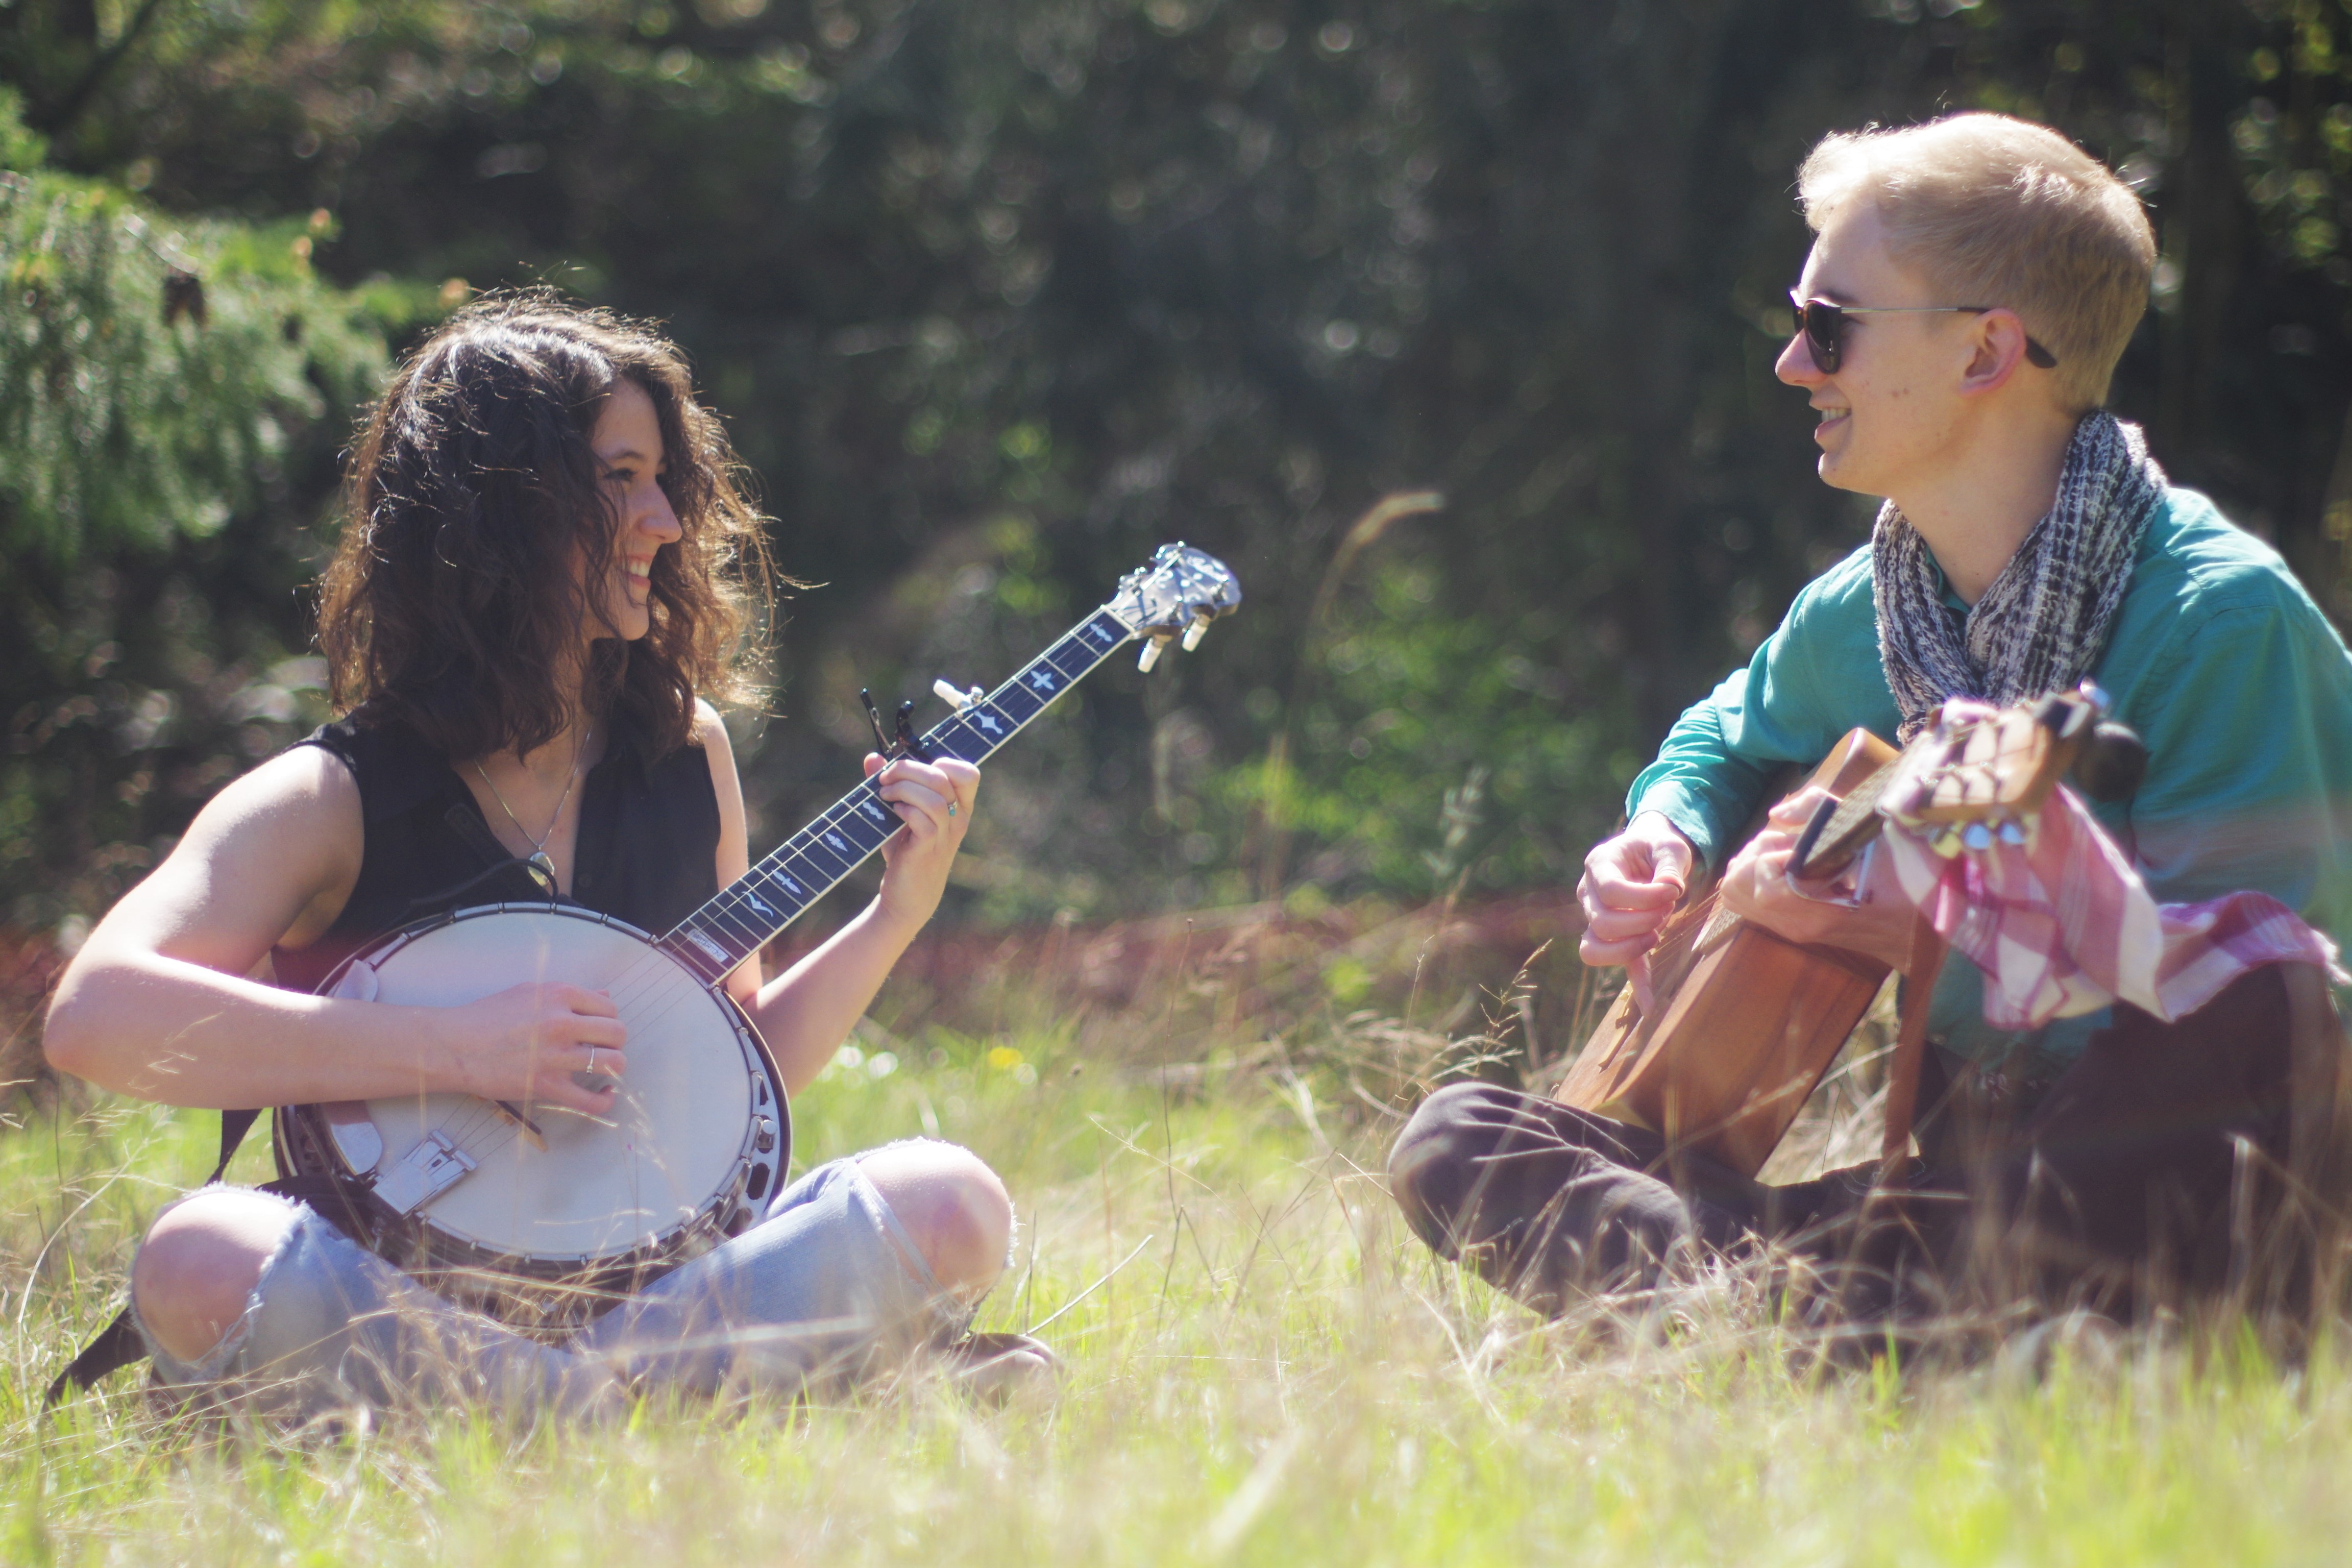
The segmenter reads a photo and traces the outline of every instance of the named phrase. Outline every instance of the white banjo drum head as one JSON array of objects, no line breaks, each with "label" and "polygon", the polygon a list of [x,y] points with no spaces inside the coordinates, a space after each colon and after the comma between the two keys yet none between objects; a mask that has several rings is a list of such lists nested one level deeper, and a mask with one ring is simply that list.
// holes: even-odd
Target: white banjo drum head
[{"label": "white banjo drum head", "polygon": [[[332,1136],[353,1172],[388,1173],[417,1142],[436,1131],[476,1162],[476,1167],[415,1211],[436,1228],[491,1253],[549,1259],[607,1258],[639,1247],[689,1220],[732,1182],[753,1112],[752,1060],[730,1010],[687,971],[644,938],[586,911],[509,909],[426,930],[373,963],[373,1001],[440,1007],[462,1005],[524,983],[564,983],[610,992],[626,1030],[627,1069],[607,1124],[541,1103],[524,1108],[545,1137],[541,1152],[488,1103],[467,1096],[439,1093],[367,1101],[365,1124],[333,1119]],[[348,974],[333,991],[352,995],[366,987],[366,976]]]}]

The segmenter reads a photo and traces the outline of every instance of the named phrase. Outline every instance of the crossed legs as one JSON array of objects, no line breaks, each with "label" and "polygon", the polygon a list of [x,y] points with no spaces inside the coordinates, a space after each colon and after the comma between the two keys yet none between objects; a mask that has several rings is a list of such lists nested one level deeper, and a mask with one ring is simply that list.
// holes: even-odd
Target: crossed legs
[{"label": "crossed legs", "polygon": [[1700,1155],[1671,1156],[1657,1135],[1494,1084],[1459,1084],[1432,1094],[1401,1132],[1388,1162],[1391,1190],[1412,1227],[1442,1257],[1458,1260],[1532,1308],[1555,1313],[1578,1293],[1650,1282],[1678,1252],[1773,1239],[1851,1279],[1838,1282],[1843,1312],[1890,1308],[1893,1277],[1922,1268],[1947,1280],[2130,1311],[2157,1298],[2211,1290],[2228,1278],[2250,1200],[2276,1189],[2248,1164],[2284,1163],[2292,1056],[2288,992],[2278,968],[2245,973],[2197,1013],[2169,1025],[2125,1005],[2020,1127],[1992,1131],[1990,1142],[1956,1154],[1923,1123],[1931,1156],[1892,1205],[1869,1199],[1870,1166],[1781,1187],[1755,1184]]},{"label": "crossed legs", "polygon": [[[831,1254],[808,1225],[871,1222],[865,1229],[897,1257],[882,1265],[944,1298],[935,1310],[944,1319],[966,1317],[1001,1275],[1010,1247],[1013,1208],[1001,1181],[978,1157],[957,1146],[913,1140],[873,1151],[830,1172],[814,1173],[781,1197],[769,1220],[728,1247],[745,1256],[740,1262],[723,1248],[698,1264],[700,1294],[659,1283],[644,1298],[615,1310],[614,1350],[647,1351],[644,1325],[691,1323],[706,1331],[744,1311],[755,1316],[793,1300],[860,1301],[893,1297],[890,1289],[837,1289],[827,1294],[761,1276],[761,1271],[823,1264]],[[138,1317],[156,1347],[191,1367],[206,1362],[249,1311],[259,1289],[290,1243],[332,1253],[341,1238],[314,1239],[315,1217],[269,1194],[215,1186],[190,1195],[158,1217],[134,1263],[131,1289]],[[433,1319],[441,1342],[473,1336],[486,1346],[513,1339],[502,1328],[430,1300],[378,1259],[363,1258],[365,1278],[344,1281],[341,1294],[383,1297],[387,1307],[406,1303]],[[651,1363],[698,1384],[721,1374],[729,1358],[707,1353],[692,1358],[654,1356]],[[837,1189],[824,1222],[788,1204],[814,1182]],[[817,1243],[784,1256],[759,1234],[781,1220]],[[566,1376],[543,1365],[536,1348],[518,1344],[512,1356],[540,1383]],[[861,1180],[855,1193],[842,1190],[850,1166]]]}]

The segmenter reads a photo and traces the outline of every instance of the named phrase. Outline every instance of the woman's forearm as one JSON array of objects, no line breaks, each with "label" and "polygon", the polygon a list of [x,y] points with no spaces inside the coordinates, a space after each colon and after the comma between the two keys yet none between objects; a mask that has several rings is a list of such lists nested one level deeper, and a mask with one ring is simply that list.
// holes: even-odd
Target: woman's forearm
[{"label": "woman's forearm", "polygon": [[893,920],[878,899],[818,948],[761,989],[748,1009],[775,1058],[788,1093],[796,1093],[816,1076],[847,1037],[920,927]]},{"label": "woman's forearm", "polygon": [[72,967],[47,1014],[44,1047],[51,1065],[107,1089],[181,1107],[249,1109],[277,1104],[375,1098],[465,1087],[464,1060],[448,1037],[447,1009],[387,1005],[310,996],[150,952]]}]

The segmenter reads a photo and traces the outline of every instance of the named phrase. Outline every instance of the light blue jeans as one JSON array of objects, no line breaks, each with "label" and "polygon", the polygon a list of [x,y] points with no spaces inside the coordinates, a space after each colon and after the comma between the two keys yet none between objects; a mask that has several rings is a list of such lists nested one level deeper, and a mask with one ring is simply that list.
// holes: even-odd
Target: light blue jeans
[{"label": "light blue jeans", "polygon": [[942,1289],[897,1215],[854,1159],[821,1165],[775,1195],[759,1223],[604,1312],[562,1346],[543,1344],[436,1295],[388,1262],[353,1243],[316,1211],[288,1201],[293,1223],[264,1268],[241,1315],[209,1354],[192,1363],[170,1355],[133,1315],[161,1384],[191,1394],[207,1391],[252,1414],[295,1423],[357,1405],[383,1411],[477,1401],[509,1415],[602,1414],[623,1408],[635,1392],[838,1392],[965,1331],[974,1308]]}]

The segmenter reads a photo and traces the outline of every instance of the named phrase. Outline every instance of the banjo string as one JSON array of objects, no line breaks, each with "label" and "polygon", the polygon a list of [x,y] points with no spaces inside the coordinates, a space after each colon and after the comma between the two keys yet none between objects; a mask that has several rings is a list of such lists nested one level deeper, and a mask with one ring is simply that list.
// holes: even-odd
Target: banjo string
[{"label": "banjo string", "polygon": [[[677,963],[653,942],[652,951],[623,971],[613,982],[612,997],[617,1006],[625,1006],[636,999],[634,995],[625,998],[624,992],[631,985],[648,987],[660,983],[666,972],[675,974]],[[863,789],[835,804],[796,836],[814,839],[856,819]],[[741,889],[750,878],[748,873],[717,894],[711,901],[717,914],[732,916],[745,913],[751,909]],[[824,884],[817,897],[856,868],[855,864],[845,869],[839,878],[826,879],[819,869],[814,875],[805,863],[800,869],[801,879],[812,885]],[[746,929],[756,929],[764,922],[760,920],[744,920]],[[773,858],[789,858],[789,842]],[[803,910],[815,900],[813,897],[802,903]]]},{"label": "banjo string", "polygon": [[[699,994],[718,987],[705,986],[671,955],[648,941],[646,950],[614,976],[610,993],[617,1013],[636,1013],[632,1032],[647,1031]],[[504,1114],[481,1099],[471,1097],[467,1109],[433,1129],[478,1163],[501,1152],[517,1142],[520,1132]]]},{"label": "banjo string", "polygon": [[[467,1111],[436,1129],[470,1157],[480,1159],[499,1152],[513,1141],[518,1131],[507,1118],[479,1098],[471,1098]],[[655,985],[647,985],[640,997],[632,997],[629,1005],[636,1006],[643,1003],[659,1004],[633,1021],[635,1030],[646,1031],[705,991],[691,975],[671,964],[665,964],[673,994],[662,997]],[[494,1142],[478,1146],[472,1140],[487,1126],[491,1126],[506,1134]]]}]

